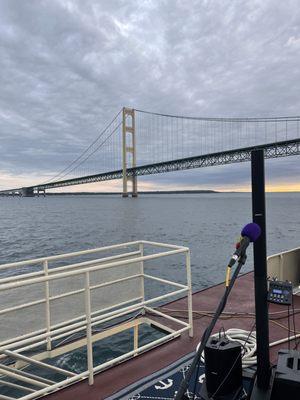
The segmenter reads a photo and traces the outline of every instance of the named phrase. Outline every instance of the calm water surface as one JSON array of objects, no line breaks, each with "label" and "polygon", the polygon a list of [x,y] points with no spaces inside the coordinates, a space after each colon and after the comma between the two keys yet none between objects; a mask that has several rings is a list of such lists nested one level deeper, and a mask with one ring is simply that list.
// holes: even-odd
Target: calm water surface
[{"label": "calm water surface", "polygon": [[[251,220],[251,199],[249,194],[198,194],[196,195],[153,195],[141,196],[137,199],[125,199],[115,196],[63,196],[32,198],[0,198],[0,240],[1,246],[0,263],[12,262],[25,259],[68,252],[140,239],[150,240],[183,245],[190,247],[192,255],[192,263],[193,285],[195,289],[202,288],[222,280],[224,276],[224,266],[242,227]],[[268,254],[299,246],[300,226],[300,193],[274,193],[267,196]],[[252,269],[251,250],[246,268]]]}]

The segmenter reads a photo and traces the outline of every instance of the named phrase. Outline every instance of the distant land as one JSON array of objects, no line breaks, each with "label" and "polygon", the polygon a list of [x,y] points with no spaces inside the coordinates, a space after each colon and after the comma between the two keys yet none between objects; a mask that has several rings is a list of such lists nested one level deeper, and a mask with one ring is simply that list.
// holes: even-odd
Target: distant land
[{"label": "distant land", "polygon": [[[158,195],[163,194],[195,194],[216,193],[220,193],[220,192],[212,190],[172,190],[170,191],[139,191],[138,194],[141,195],[150,195],[154,194]],[[58,192],[49,193],[51,192],[46,192],[46,196],[51,196],[56,195],[54,196],[77,195],[122,195],[122,192],[60,192],[62,193]]]},{"label": "distant land", "polygon": [[[167,191],[139,191],[138,194],[141,195],[166,195],[171,194],[169,195],[178,194],[219,194],[223,193],[230,194],[246,193],[251,194],[251,192],[239,191],[228,191],[222,192],[224,191],[208,190],[173,190]],[[121,196],[123,192],[46,192],[46,196],[106,196],[108,195]],[[300,193],[300,191],[289,191],[285,192],[281,191],[266,191],[266,195],[270,193]],[[18,195],[14,195],[5,193],[0,193],[0,197],[19,197]],[[41,193],[39,196],[42,197],[45,195]],[[37,193],[34,197],[38,197]],[[130,195],[130,191],[128,194]]]}]

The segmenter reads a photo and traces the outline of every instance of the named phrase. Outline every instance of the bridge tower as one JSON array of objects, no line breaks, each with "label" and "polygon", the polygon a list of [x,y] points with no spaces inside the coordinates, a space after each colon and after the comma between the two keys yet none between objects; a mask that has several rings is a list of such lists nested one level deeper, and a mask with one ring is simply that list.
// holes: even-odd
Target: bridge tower
[{"label": "bridge tower", "polygon": [[136,167],[136,149],[135,126],[135,111],[136,110],[124,107],[122,117],[123,115],[122,124],[122,142],[123,164],[123,197],[128,197],[128,181],[131,180],[132,182],[132,197],[138,197],[137,186],[137,176],[127,176],[127,167],[132,168]]}]

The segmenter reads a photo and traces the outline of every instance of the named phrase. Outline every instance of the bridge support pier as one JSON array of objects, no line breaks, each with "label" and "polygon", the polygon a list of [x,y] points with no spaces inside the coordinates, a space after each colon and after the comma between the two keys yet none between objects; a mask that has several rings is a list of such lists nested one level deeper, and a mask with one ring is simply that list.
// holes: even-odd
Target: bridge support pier
[{"label": "bridge support pier", "polygon": [[[136,151],[135,128],[135,110],[124,107],[122,115],[122,144],[123,166],[123,190],[122,197],[128,197],[128,181],[130,180],[132,183],[132,197],[138,197],[137,184],[137,176],[127,176],[127,166],[134,168],[136,167]],[[129,139],[128,135],[129,133],[132,139]]]},{"label": "bridge support pier", "polygon": [[34,191],[33,187],[24,187],[22,188],[21,189],[21,196],[24,197],[34,197]]},{"label": "bridge support pier", "polygon": [[36,193],[38,197],[41,195],[43,195],[45,198],[46,194],[46,190],[44,189],[40,189],[38,188]]}]

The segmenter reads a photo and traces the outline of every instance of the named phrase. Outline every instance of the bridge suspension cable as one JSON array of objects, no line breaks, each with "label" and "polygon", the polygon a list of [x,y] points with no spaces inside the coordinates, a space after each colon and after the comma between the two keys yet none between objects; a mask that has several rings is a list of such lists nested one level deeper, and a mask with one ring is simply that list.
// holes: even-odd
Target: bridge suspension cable
[{"label": "bridge suspension cable", "polygon": [[141,110],[135,110],[137,131],[136,133],[137,143],[137,165],[141,166],[145,164],[155,163],[220,152],[225,152],[240,148],[250,147],[290,140],[296,138],[300,138],[300,116],[287,117],[247,118],[221,118],[199,117],[190,117],[152,112]]},{"label": "bridge suspension cable", "polygon": [[[54,175],[51,179],[44,182],[45,184],[62,179],[73,172],[93,155],[106,143],[113,134],[121,125],[122,121],[120,121],[116,127],[109,134],[99,145],[97,145],[95,149],[92,149],[94,145],[96,145],[99,141],[110,129],[119,118],[122,110],[120,110],[114,117],[109,124],[105,127],[91,144],[77,157],[62,170],[58,173]],[[93,150],[89,153],[90,148]]]},{"label": "bridge suspension cable", "polygon": [[89,154],[77,164],[70,170],[64,174],[60,176],[60,179],[64,179],[63,178],[71,173],[80,166],[98,151],[111,137],[117,130],[121,126],[122,122],[119,122],[119,123],[107,137]]},{"label": "bridge suspension cable", "polygon": [[139,109],[135,109],[136,112],[164,117],[165,117],[194,120],[203,121],[209,121],[228,122],[232,121],[241,122],[265,121],[286,120],[298,120],[300,116],[290,116],[268,117],[207,117],[187,116],[161,113],[144,110]]}]

